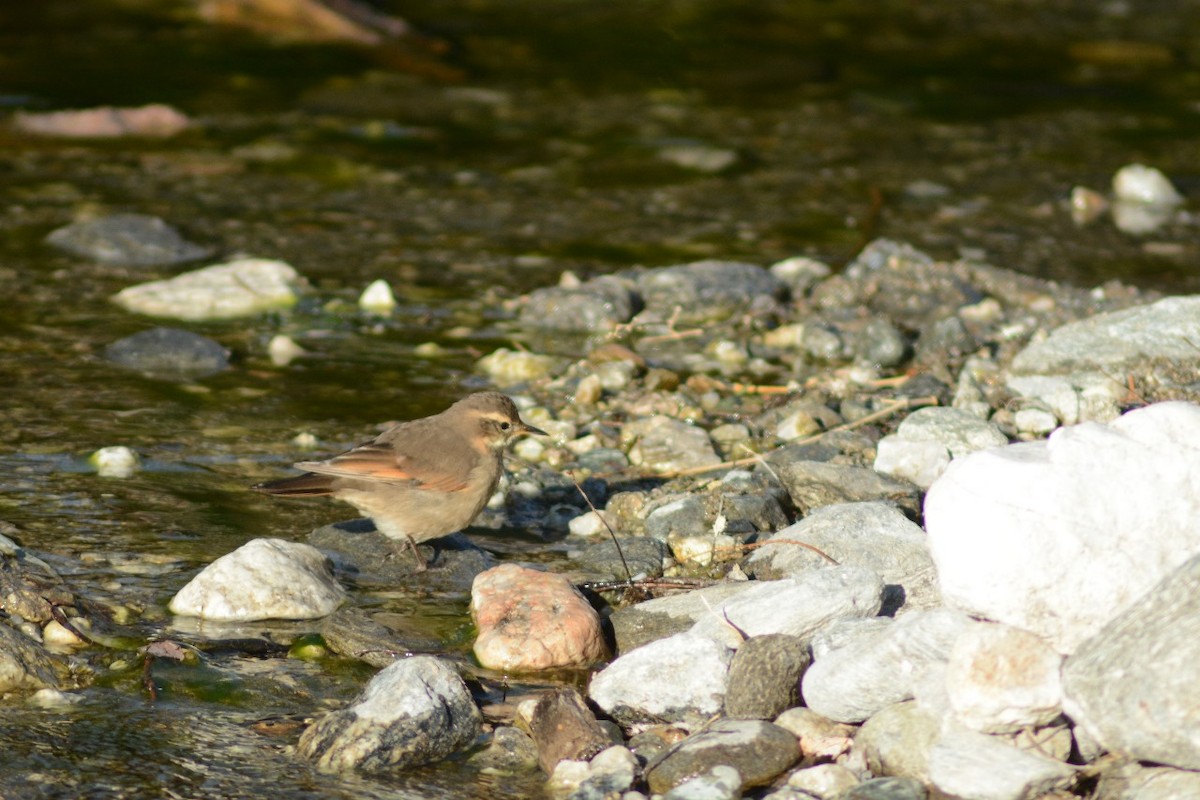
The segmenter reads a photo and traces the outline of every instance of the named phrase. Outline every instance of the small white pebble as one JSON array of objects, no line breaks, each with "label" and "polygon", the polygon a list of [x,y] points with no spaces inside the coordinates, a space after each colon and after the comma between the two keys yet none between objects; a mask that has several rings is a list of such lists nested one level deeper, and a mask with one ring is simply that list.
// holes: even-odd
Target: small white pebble
[{"label": "small white pebble", "polygon": [[[43,627],[42,635],[43,641],[48,647],[79,647],[84,646],[88,643],[56,620],[52,620]],[[86,619],[82,618],[70,619],[71,624],[82,632],[86,632],[90,625]]]},{"label": "small white pebble", "polygon": [[135,452],[124,446],[113,446],[102,448],[94,452],[89,459],[90,463],[94,466],[101,477],[127,478],[137,472],[140,465],[140,460]]},{"label": "small white pebble", "polygon": [[363,310],[382,315],[390,314],[397,304],[395,297],[389,284],[382,279],[377,279],[367,286],[360,296],[358,303]]},{"label": "small white pebble", "polygon": [[83,695],[67,693],[51,688],[43,688],[33,693],[28,700],[31,705],[41,708],[59,708],[71,706],[83,701]]},{"label": "small white pebble", "polygon": [[292,444],[299,448],[307,450],[315,449],[319,443],[318,439],[312,432],[301,432],[292,438]]},{"label": "small white pebble", "polygon": [[588,537],[608,533],[608,528],[605,524],[606,513],[602,511],[589,511],[570,520],[568,524],[569,532],[573,535]]},{"label": "small white pebble", "polygon": [[273,364],[280,367],[287,366],[294,360],[307,352],[288,336],[284,335],[276,335],[269,342],[267,348],[268,355]]},{"label": "small white pebble", "polygon": [[1119,200],[1160,205],[1176,205],[1183,202],[1183,198],[1164,174],[1157,169],[1140,164],[1132,164],[1122,167],[1113,177],[1113,193]]}]

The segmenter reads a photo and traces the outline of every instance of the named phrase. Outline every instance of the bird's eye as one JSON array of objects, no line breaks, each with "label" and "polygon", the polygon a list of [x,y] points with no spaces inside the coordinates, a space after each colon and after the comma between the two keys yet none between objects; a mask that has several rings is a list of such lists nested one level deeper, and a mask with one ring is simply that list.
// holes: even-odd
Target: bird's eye
[{"label": "bird's eye", "polygon": [[510,422],[504,421],[499,423],[499,428],[503,431],[507,431],[511,429],[512,425]]}]

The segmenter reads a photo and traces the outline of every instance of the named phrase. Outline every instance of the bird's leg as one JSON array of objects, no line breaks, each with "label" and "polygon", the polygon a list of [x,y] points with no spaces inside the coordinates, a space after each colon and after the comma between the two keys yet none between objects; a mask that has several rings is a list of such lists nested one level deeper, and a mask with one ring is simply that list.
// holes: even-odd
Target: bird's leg
[{"label": "bird's leg", "polygon": [[428,564],[426,560],[419,550],[416,540],[410,535],[406,535],[405,540],[414,557],[416,564],[415,572],[424,572],[428,568]]}]

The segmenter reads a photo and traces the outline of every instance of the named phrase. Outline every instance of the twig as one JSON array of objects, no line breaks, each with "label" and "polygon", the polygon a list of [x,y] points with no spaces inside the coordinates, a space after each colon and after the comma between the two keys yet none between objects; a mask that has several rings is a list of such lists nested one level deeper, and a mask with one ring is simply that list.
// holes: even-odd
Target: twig
[{"label": "twig", "polygon": [[589,508],[604,525],[610,535],[627,576],[627,585],[630,589],[634,588],[632,575],[616,535],[612,528],[602,514],[600,514],[578,481],[572,473],[570,471],[565,472],[587,504]]},{"label": "twig", "polygon": [[[793,441],[788,444],[803,445],[817,441],[826,435],[834,432],[852,430],[872,423],[905,409],[939,404],[936,395],[915,398],[903,398],[878,411],[853,421],[838,425],[803,439]],[[747,466],[756,462],[763,458],[761,453],[752,457],[723,462],[718,464],[691,468],[665,473],[659,473],[657,477],[672,478],[690,476],[725,469]]]}]

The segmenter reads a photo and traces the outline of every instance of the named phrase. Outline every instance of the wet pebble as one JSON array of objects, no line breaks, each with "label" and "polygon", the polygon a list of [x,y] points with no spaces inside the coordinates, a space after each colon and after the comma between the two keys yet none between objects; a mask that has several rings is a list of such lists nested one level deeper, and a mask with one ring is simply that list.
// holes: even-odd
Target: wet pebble
[{"label": "wet pebble", "polygon": [[269,619],[313,619],[322,617],[334,611],[346,598],[345,592],[334,579],[328,557],[310,545],[282,540],[260,538],[251,541],[207,566],[176,594],[169,604],[172,613],[211,620],[242,621]]},{"label": "wet pebble", "polygon": [[205,336],[177,328],[155,327],[121,339],[108,345],[104,352],[106,359],[122,366],[159,378],[180,380],[207,377],[229,368],[229,351],[219,343]]},{"label": "wet pebble", "polygon": [[211,254],[211,249],[188,242],[172,227],[160,218],[139,214],[114,214],[94,219],[79,221],[53,231],[46,238],[47,243],[70,254],[102,263],[135,266],[166,266],[198,260]]},{"label": "wet pebble", "polygon": [[562,667],[588,666],[606,658],[607,649],[597,613],[576,589],[562,576],[521,567],[514,564],[504,564],[479,574],[472,588],[471,610],[479,631],[472,651],[483,667],[507,671],[528,671]]},{"label": "wet pebble", "polygon": [[481,730],[481,717],[469,691],[455,670],[439,659],[431,656],[417,656],[398,661],[379,672],[347,708],[330,713],[319,719],[304,732],[297,746],[299,755],[315,762],[320,771],[335,772],[352,769],[375,772],[422,765],[439,760],[474,743]]}]

